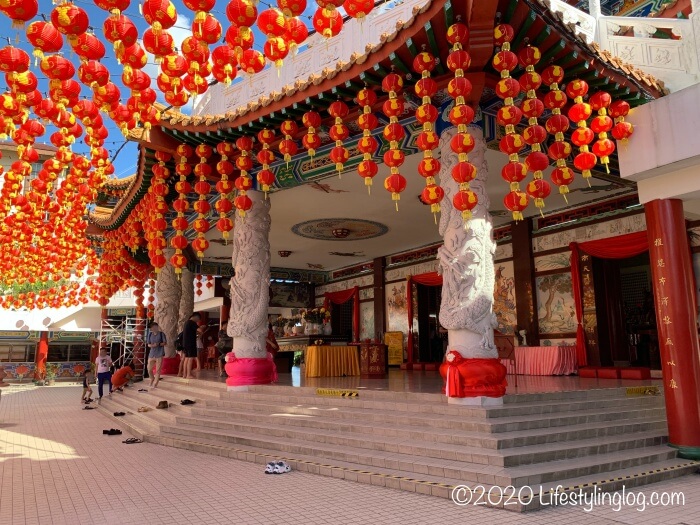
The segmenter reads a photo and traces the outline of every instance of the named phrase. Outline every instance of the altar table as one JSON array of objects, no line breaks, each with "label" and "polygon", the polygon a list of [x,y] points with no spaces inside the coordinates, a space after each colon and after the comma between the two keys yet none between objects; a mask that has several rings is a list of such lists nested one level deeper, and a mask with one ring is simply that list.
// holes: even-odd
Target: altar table
[{"label": "altar table", "polygon": [[327,377],[360,376],[360,371],[357,348],[352,346],[310,346],[306,349],[305,356],[305,377]]},{"label": "altar table", "polygon": [[[558,346],[524,347],[514,347],[518,375],[570,375],[575,373],[577,368],[576,363],[576,350],[575,346]],[[501,361],[506,366],[508,374],[514,374],[516,371],[512,361],[503,359]]]}]

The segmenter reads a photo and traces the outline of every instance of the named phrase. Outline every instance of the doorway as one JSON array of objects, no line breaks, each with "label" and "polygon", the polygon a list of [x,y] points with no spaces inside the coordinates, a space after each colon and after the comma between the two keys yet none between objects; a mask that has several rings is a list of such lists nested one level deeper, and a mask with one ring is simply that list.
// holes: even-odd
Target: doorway
[{"label": "doorway", "polygon": [[441,299],[442,286],[432,286],[416,284],[417,304],[418,336],[418,354],[420,362],[429,363],[440,363],[443,359],[446,343],[446,339],[447,331],[442,328],[439,322],[439,315]]},{"label": "doorway", "polygon": [[607,259],[593,258],[593,276],[595,295],[599,360],[601,366],[638,367],[660,369],[660,359],[651,276],[648,251],[637,256],[624,259]]},{"label": "doorway", "polygon": [[331,309],[331,320],[332,334],[344,337],[349,342],[353,342],[353,314],[354,302],[352,299],[340,304],[334,304]]}]

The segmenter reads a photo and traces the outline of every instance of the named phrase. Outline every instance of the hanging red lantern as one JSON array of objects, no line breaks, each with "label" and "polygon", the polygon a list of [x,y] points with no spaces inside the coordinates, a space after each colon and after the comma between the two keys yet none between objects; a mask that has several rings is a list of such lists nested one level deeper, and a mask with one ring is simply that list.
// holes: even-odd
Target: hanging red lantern
[{"label": "hanging red lantern", "polygon": [[374,8],[374,0],[344,0],[343,7],[347,15],[362,22],[366,17]]},{"label": "hanging red lantern", "polygon": [[100,60],[104,57],[106,52],[104,44],[102,43],[100,39],[90,32],[86,32],[76,36],[67,36],[68,40],[73,50],[79,57],[81,61],[96,60]]},{"label": "hanging red lantern", "polygon": [[307,4],[307,0],[277,0],[277,4],[279,9],[283,13],[284,17],[288,19],[293,17],[297,17],[303,14],[306,8]]},{"label": "hanging red lantern", "polygon": [[574,174],[572,170],[566,166],[558,167],[553,170],[551,176],[553,183],[559,186],[559,191],[564,197],[567,202],[566,195],[569,191],[568,187],[574,180]]},{"label": "hanging red lantern", "polygon": [[295,55],[298,49],[298,47],[304,43],[308,37],[308,29],[302,20],[295,16],[286,20],[286,33],[290,40],[288,43],[290,52]]},{"label": "hanging red lantern", "polygon": [[28,71],[30,64],[30,57],[26,52],[19,48],[9,45],[0,49],[0,71],[7,72],[22,73]]},{"label": "hanging red lantern", "polygon": [[321,115],[314,111],[307,111],[302,117],[302,123],[307,129],[307,133],[302,140],[304,146],[307,150],[309,154],[312,158],[315,154],[315,150],[321,145],[321,141],[316,132],[317,128],[321,125]]},{"label": "hanging red lantern", "polygon": [[508,210],[512,212],[513,219],[517,222],[524,219],[522,212],[526,209],[529,202],[529,198],[527,193],[520,191],[511,191],[503,198],[504,205]]},{"label": "hanging red lantern", "polygon": [[239,215],[243,218],[245,218],[246,212],[249,211],[252,206],[252,200],[246,195],[242,194],[235,197],[234,201],[234,205],[239,211]]},{"label": "hanging red lantern", "polygon": [[312,22],[314,29],[325,38],[331,38],[339,34],[343,26],[343,18],[339,11],[333,9],[332,11],[325,8],[320,8],[313,14]]},{"label": "hanging red lantern", "polygon": [[568,115],[571,120],[577,123],[577,126],[572,133],[572,142],[580,149],[574,160],[574,164],[576,168],[580,170],[584,179],[590,185],[591,169],[595,166],[597,159],[594,154],[589,151],[589,144],[594,140],[594,134],[592,130],[586,126],[586,120],[591,117],[592,110],[591,106],[583,101],[583,97],[588,93],[588,84],[584,81],[576,79],[568,83],[566,88],[566,92],[568,96],[574,99],[574,103],[568,111]]},{"label": "hanging red lantern", "polygon": [[542,216],[543,216],[542,209],[544,206],[544,200],[550,195],[551,191],[549,183],[542,179],[535,179],[527,184],[526,190],[527,194],[534,200],[535,207],[539,209]]},{"label": "hanging red lantern", "polygon": [[286,40],[281,37],[269,37],[265,43],[263,49],[265,57],[273,63],[277,69],[281,68],[283,64],[283,60],[287,55],[289,51]]},{"label": "hanging red lantern", "polygon": [[226,7],[226,13],[229,21],[239,27],[249,27],[253,25],[257,19],[258,13],[254,3],[249,0],[231,0]]},{"label": "hanging red lantern", "polygon": [[33,55],[38,59],[42,59],[45,53],[56,53],[60,51],[63,45],[63,39],[61,34],[52,23],[42,21],[35,21],[28,26],[26,32],[27,38],[34,47]]},{"label": "hanging red lantern", "polygon": [[331,128],[330,133],[331,137],[335,142],[336,146],[331,150],[330,157],[334,163],[340,177],[342,173],[344,164],[349,158],[349,152],[343,145],[343,141],[349,136],[349,130],[342,120],[349,114],[349,108],[343,101],[338,100],[330,104],[327,112],[335,119],[335,123]]},{"label": "hanging red lantern", "polygon": [[357,102],[362,108],[362,112],[358,117],[358,125],[363,131],[362,137],[359,141],[357,147],[363,154],[363,159],[358,165],[358,175],[363,178],[370,195],[374,176],[378,173],[378,166],[376,162],[371,159],[378,146],[377,142],[372,135],[372,130],[378,125],[378,121],[372,112],[372,107],[377,101],[377,96],[375,92],[365,87],[358,92],[356,98]]},{"label": "hanging red lantern", "polygon": [[273,8],[269,8],[260,13],[257,18],[257,25],[262,34],[268,37],[281,37],[285,35],[286,29],[285,14],[279,9]]},{"label": "hanging red lantern", "polygon": [[222,30],[221,24],[214,16],[209,13],[206,13],[203,20],[199,21],[195,20],[192,24],[192,35],[207,44],[213,45],[221,40]]},{"label": "hanging red lantern", "polygon": [[138,41],[138,32],[132,21],[124,15],[120,15],[116,17],[110,17],[106,19],[103,25],[103,31],[107,40],[113,43],[115,51],[125,47],[129,47]]},{"label": "hanging red lantern", "polygon": [[264,67],[265,63],[265,57],[259,51],[251,49],[246,49],[242,54],[239,62],[241,70],[249,74],[259,73]]},{"label": "hanging red lantern", "polygon": [[58,31],[67,35],[79,35],[87,31],[89,24],[89,19],[86,12],[81,8],[70,2],[66,2],[54,7],[51,13],[51,21]]},{"label": "hanging red lantern", "polygon": [[400,173],[391,171],[393,172],[386,178],[384,182],[384,186],[386,190],[392,193],[392,199],[396,204],[396,209],[398,212],[398,202],[400,199],[400,193],[404,191],[406,187],[406,180]]},{"label": "hanging red lantern", "polygon": [[478,196],[473,191],[466,189],[462,189],[453,196],[453,207],[457,210],[461,212],[463,220],[466,222],[472,218],[472,210],[478,205]]},{"label": "hanging red lantern", "polygon": [[174,26],[177,20],[177,12],[174,4],[169,0],[144,0],[141,9],[144,19],[151,27],[151,29],[155,36],[160,35],[163,30],[167,30]]}]

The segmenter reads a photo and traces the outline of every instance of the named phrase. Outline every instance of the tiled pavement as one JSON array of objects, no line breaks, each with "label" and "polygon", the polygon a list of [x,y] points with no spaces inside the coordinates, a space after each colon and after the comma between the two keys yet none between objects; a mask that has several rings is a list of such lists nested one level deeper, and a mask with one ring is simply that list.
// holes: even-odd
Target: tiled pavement
[{"label": "tiled pavement", "polygon": [[175,524],[219,523],[244,524],[300,523],[305,525],[322,524],[412,524],[473,522],[483,524],[594,524],[598,525],[641,524],[700,525],[700,475],[693,475],[648,486],[633,492],[650,497],[652,492],[684,492],[685,506],[649,507],[642,512],[630,507],[617,512],[606,506],[586,512],[580,507],[559,507],[526,514],[470,506],[460,507],[447,500],[297,472],[278,476],[263,475],[260,465],[149,444],[126,445],[121,442],[129,436],[103,436],[101,430],[114,424],[96,411],[84,411],[79,403],[80,386],[31,387],[12,386],[4,389],[0,398],[0,524]]}]

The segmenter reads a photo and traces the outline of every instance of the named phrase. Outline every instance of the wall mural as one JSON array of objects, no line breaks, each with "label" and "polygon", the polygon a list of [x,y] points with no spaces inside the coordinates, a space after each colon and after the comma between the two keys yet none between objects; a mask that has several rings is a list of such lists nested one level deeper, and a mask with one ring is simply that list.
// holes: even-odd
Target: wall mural
[{"label": "wall mural", "polygon": [[270,307],[277,307],[300,308],[306,308],[312,303],[311,292],[311,288],[308,284],[294,283],[280,283],[274,282],[270,284],[271,295],[270,298]]},{"label": "wall mural", "polygon": [[385,289],[386,297],[387,331],[401,331],[404,335],[404,348],[406,348],[408,332],[407,307],[407,293],[406,288],[407,284],[405,281],[388,284]]},{"label": "wall mural", "polygon": [[360,304],[360,340],[373,339],[377,336],[374,333],[374,302],[365,302]]},{"label": "wall mural", "polygon": [[517,324],[516,303],[514,283],[514,270],[512,261],[508,261],[495,264],[495,281],[493,309],[498,321],[498,325],[497,330],[505,334],[514,334],[514,328]]},{"label": "wall mural", "polygon": [[559,273],[536,278],[539,330],[540,334],[572,333],[576,331],[576,321],[571,279],[570,273]]},{"label": "wall mural", "polygon": [[567,249],[566,251],[558,253],[550,254],[543,256],[534,258],[535,272],[542,272],[554,270],[561,270],[570,268],[570,258],[571,252]]},{"label": "wall mural", "polygon": [[557,338],[555,339],[542,339],[540,343],[541,346],[576,346],[576,338]]}]

